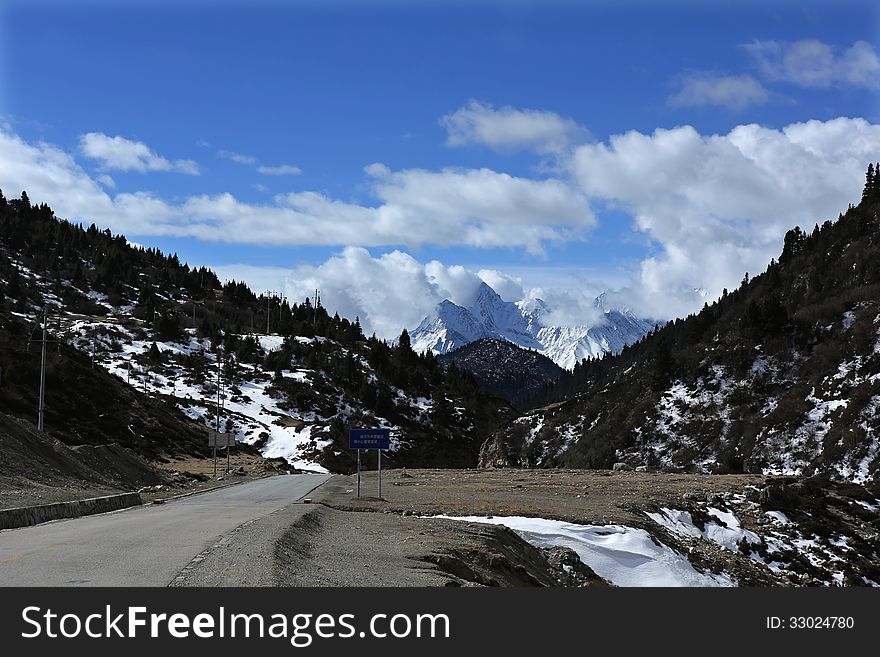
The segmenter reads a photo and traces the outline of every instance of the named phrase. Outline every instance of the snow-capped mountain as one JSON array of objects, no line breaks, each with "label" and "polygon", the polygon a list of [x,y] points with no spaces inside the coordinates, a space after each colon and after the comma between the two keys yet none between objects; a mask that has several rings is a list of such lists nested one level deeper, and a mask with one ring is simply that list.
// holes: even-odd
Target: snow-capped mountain
[{"label": "snow-capped mountain", "polygon": [[466,308],[444,299],[410,334],[412,346],[418,351],[430,350],[438,354],[446,353],[474,341],[487,338],[506,340],[527,349],[534,349],[545,355],[562,367],[571,369],[575,363],[588,356],[597,357],[607,353],[617,353],[626,345],[638,340],[655,327],[655,322],[637,317],[627,309],[611,308],[604,294],[597,298],[595,304],[603,313],[603,323],[593,325],[561,326],[545,325],[550,310],[542,299],[531,299],[514,302],[504,301],[487,283],[482,283],[471,303]]}]

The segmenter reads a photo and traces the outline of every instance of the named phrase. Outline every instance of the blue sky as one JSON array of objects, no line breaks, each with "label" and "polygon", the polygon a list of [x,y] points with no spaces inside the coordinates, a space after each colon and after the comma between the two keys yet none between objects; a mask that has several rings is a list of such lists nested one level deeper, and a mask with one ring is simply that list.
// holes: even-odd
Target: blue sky
[{"label": "blue sky", "polygon": [[139,243],[175,251],[188,261],[293,294],[320,284],[325,301],[391,335],[443,295],[464,301],[478,276],[495,281],[508,298],[541,294],[572,315],[605,287],[619,289],[626,303],[655,317],[686,313],[770,260],[791,225],[823,220],[856,199],[866,161],[878,158],[878,10],[872,2],[611,3],[303,2],[76,3],[7,1],[0,11],[0,105],[7,156],[0,155],[0,188],[9,195],[26,186],[34,200],[48,200],[61,216],[108,225]]}]

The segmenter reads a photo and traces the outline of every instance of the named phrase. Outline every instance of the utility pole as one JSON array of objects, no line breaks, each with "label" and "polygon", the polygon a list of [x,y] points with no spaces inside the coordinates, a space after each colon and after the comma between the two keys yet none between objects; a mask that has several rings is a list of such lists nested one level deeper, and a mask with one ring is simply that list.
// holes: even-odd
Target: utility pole
[{"label": "utility pole", "polygon": [[269,333],[270,306],[271,297],[274,293],[274,291],[267,291],[267,323],[266,334],[268,337]]},{"label": "utility pole", "polygon": [[221,393],[221,376],[222,358],[220,353],[218,349],[218,354],[217,359],[218,363],[217,374],[217,406],[216,429],[219,434],[220,431],[220,415]]},{"label": "utility pole", "polygon": [[318,307],[320,303],[320,298],[319,291],[320,290],[316,289],[315,294],[314,309],[314,313],[313,326],[316,326],[317,318],[317,313]]},{"label": "utility pole", "polygon": [[216,436],[214,442],[213,456],[214,458],[214,477],[216,480],[217,472],[217,440],[219,439],[220,429],[220,406],[221,394],[220,390],[221,378],[221,365],[222,361],[220,353],[219,344],[218,349],[217,361],[218,365],[217,370],[217,393],[216,416]]},{"label": "utility pole", "polygon": [[40,382],[39,391],[38,414],[38,424],[37,428],[38,432],[42,432],[44,428],[45,385],[46,371],[47,342],[47,329],[48,307],[44,300],[43,309],[43,318],[42,337],[41,360]]}]

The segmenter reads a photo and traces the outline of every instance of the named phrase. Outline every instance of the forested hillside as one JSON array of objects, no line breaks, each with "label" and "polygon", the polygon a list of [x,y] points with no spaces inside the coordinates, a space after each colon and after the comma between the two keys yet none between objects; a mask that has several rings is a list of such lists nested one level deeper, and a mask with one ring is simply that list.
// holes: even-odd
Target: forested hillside
[{"label": "forested hillside", "polygon": [[[415,354],[405,334],[394,346],[362,332],[359,322],[341,318],[309,298],[296,303],[284,298],[255,294],[243,282],[221,282],[212,271],[180,262],[177,256],[130,245],[123,236],[57,219],[47,205],[33,205],[24,192],[18,200],[0,196],[0,329],[5,348],[0,352],[2,412],[32,421],[36,414],[40,347],[34,343],[43,306],[49,309],[51,349],[48,369],[46,426],[64,442],[101,444],[115,439],[152,458],[178,449],[203,450],[204,427],[219,424],[243,442],[260,448],[267,456],[282,457],[298,467],[348,471],[353,467],[353,454],[347,447],[347,428],[362,426],[387,426],[393,429],[392,465],[475,466],[481,440],[513,416],[513,410],[503,401],[482,392],[470,376],[458,370],[446,372],[430,354]],[[130,424],[124,419],[132,408],[154,403],[174,420]],[[88,369],[89,385],[83,386],[76,367]]]},{"label": "forested hillside", "polygon": [[621,462],[650,469],[795,474],[821,474],[863,482],[874,478],[880,464],[880,199],[880,176],[871,164],[861,202],[836,218],[806,230],[796,227],[786,234],[782,254],[757,276],[746,274],[740,286],[693,315],[675,320],[615,356],[583,362],[531,400],[536,409],[496,435],[482,447],[482,465],[531,465],[600,468]]}]

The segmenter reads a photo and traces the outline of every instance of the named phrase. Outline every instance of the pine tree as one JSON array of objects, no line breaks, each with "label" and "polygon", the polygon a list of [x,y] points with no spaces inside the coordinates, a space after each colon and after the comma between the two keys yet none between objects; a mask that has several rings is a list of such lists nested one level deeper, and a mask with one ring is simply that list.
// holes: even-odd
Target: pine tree
[{"label": "pine tree", "polygon": [[412,350],[410,337],[408,331],[404,328],[400,336],[398,343],[399,348],[405,351],[410,351]]},{"label": "pine tree", "polygon": [[158,348],[156,342],[153,342],[149,350],[148,354],[148,358],[151,363],[157,364],[163,361],[162,353]]},{"label": "pine tree", "polygon": [[874,163],[869,163],[866,174],[866,183],[863,191],[862,198],[863,202],[868,201],[876,195],[877,185],[877,173],[875,173]]},{"label": "pine tree", "polygon": [[435,424],[442,426],[447,426],[452,418],[453,409],[446,396],[446,392],[443,386],[436,386],[432,398],[432,407],[430,413],[431,418]]}]

